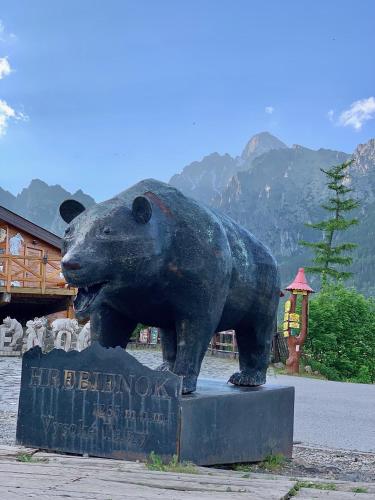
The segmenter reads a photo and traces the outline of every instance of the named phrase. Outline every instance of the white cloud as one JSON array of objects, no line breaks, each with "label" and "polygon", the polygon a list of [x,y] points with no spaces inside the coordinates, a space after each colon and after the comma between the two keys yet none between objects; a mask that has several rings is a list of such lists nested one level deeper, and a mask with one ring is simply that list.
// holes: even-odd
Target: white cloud
[{"label": "white cloud", "polygon": [[328,111],[327,114],[328,119],[332,122],[334,121],[334,109],[333,111],[332,109]]},{"label": "white cloud", "polygon": [[[28,121],[28,116],[21,112],[16,111],[4,100],[0,99],[0,137],[5,135],[10,121],[18,120],[24,121]],[[0,80],[9,75],[12,71],[10,64],[7,57],[0,57]],[[3,22],[0,19],[0,42],[5,42],[10,41],[16,39],[16,36],[12,33],[8,33],[5,29]]]},{"label": "white cloud", "polygon": [[343,111],[340,115],[338,121],[338,125],[346,127],[346,126],[350,126],[357,130],[361,129],[364,122],[375,118],[375,97],[372,96],[368,98],[362,99],[354,102],[350,105],[349,109]]},{"label": "white cloud", "polygon": [[0,40],[4,40],[3,39],[5,32],[5,28],[3,23],[1,19],[0,21]]},{"label": "white cloud", "polygon": [[273,114],[274,110],[274,107],[270,106],[266,106],[265,108],[265,112],[268,114]]},{"label": "white cloud", "polygon": [[14,33],[9,33],[7,32],[3,23],[1,19],[0,22],[0,41],[3,42],[11,42],[16,41],[17,37]]},{"label": "white cloud", "polygon": [[0,80],[4,78],[6,76],[10,74],[12,70],[8,60],[7,57],[3,57],[5,58],[0,58]]},{"label": "white cloud", "polygon": [[21,112],[17,112],[3,100],[0,99],[0,136],[4,136],[6,132],[8,126],[9,120],[18,120],[27,121],[28,117]]}]

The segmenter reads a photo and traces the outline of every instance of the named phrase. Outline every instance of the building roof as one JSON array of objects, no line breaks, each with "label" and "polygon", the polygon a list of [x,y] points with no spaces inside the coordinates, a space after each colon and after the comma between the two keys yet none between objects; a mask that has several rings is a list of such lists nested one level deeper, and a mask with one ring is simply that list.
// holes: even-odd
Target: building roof
[{"label": "building roof", "polygon": [[306,291],[310,293],[314,292],[314,290],[308,285],[304,272],[304,268],[299,268],[299,269],[295,278],[293,282],[288,286],[284,289],[290,291],[295,290],[302,291]]},{"label": "building roof", "polygon": [[37,239],[39,239],[59,249],[61,248],[61,238],[53,233],[16,214],[13,212],[1,206],[0,207],[0,219],[9,224],[32,235]]}]

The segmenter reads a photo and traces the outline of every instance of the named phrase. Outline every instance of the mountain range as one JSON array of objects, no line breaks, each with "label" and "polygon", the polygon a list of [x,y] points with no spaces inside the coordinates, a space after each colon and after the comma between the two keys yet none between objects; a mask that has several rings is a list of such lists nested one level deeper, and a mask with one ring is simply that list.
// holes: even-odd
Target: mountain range
[{"label": "mountain range", "polygon": [[200,161],[196,161],[185,167],[180,174],[176,174],[169,180],[170,184],[184,192],[184,193],[208,204],[212,204],[216,195],[220,195],[227,186],[232,177],[241,171],[246,171],[251,168],[252,162],[258,157],[272,150],[276,150],[287,149],[287,146],[281,141],[267,132],[263,132],[254,136],[249,140],[240,156],[233,157],[228,154],[221,155],[217,153],[213,153],[205,157]]},{"label": "mountain range", "polygon": [[[375,254],[374,250],[375,212],[375,139],[371,139],[368,143],[359,145],[352,154],[328,149],[313,150],[299,145],[288,146],[268,132],[262,132],[252,137],[237,157],[226,154],[213,153],[188,165],[170,179],[170,183],[185,194],[227,214],[247,228],[269,247],[280,264],[283,285],[287,285],[294,276],[299,266],[308,265],[311,261],[311,253],[297,243],[302,239],[313,241],[319,238],[320,234],[306,227],[304,223],[318,221],[327,215],[320,206],[329,196],[325,177],[321,170],[353,158],[353,162],[348,170],[346,182],[353,190],[353,196],[361,202],[356,214],[361,222],[345,234],[345,240],[357,243],[352,269],[355,277],[348,283],[369,294],[375,294]],[[74,197],[88,207],[94,203],[94,199],[80,190],[75,193],[70,193],[58,185],[50,186],[39,180],[33,180],[29,186],[16,196],[0,188],[0,204],[58,234],[62,233],[64,226],[58,214],[58,207],[63,199]],[[308,277],[314,287],[318,284],[313,276]]]},{"label": "mountain range", "polygon": [[[368,143],[359,145],[352,154],[339,151],[324,149],[313,150],[299,145],[288,146],[267,132],[263,132],[251,138],[240,155],[236,157],[214,153],[185,167],[181,173],[173,176],[169,182],[185,193],[227,214],[244,226],[270,247],[280,265],[283,285],[287,285],[294,276],[299,266],[308,265],[311,261],[311,252],[298,244],[300,240],[316,241],[322,235],[306,227],[305,223],[318,221],[327,216],[320,206],[329,196],[325,175],[320,171],[353,158],[353,162],[349,168],[346,182],[353,190],[353,196],[360,201],[360,208],[353,214],[359,218],[360,223],[345,234],[344,239],[358,244],[352,268],[355,275],[349,283],[368,293],[375,293],[375,261],[372,224],[375,220],[375,139],[371,139]],[[316,276],[308,277],[314,286],[318,285]]]},{"label": "mountain range", "polygon": [[49,185],[38,179],[34,179],[27,188],[25,188],[16,196],[0,187],[0,205],[24,217],[56,234],[62,235],[65,225],[59,214],[59,207],[62,201],[68,198],[76,199],[88,207],[95,203],[94,199],[80,190],[74,193],[70,193],[59,185]]}]

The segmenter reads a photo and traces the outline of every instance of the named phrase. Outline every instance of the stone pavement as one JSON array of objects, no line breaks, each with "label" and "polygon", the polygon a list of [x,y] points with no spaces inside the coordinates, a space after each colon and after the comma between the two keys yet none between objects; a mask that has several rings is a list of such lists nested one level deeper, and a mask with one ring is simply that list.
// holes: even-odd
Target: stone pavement
[{"label": "stone pavement", "polygon": [[0,498],[6,500],[18,500],[28,498],[37,498],[42,500],[63,499],[68,498],[98,500],[133,499],[202,500],[206,499],[219,500],[287,500],[292,498],[343,500],[357,498],[364,500],[375,500],[375,483],[353,483],[341,481],[329,482],[318,482],[304,478],[302,482],[295,478],[291,479],[276,475],[272,475],[238,472],[212,468],[196,467],[193,473],[149,471],[143,463],[121,461],[45,453],[25,448],[1,446],[0,451]]}]

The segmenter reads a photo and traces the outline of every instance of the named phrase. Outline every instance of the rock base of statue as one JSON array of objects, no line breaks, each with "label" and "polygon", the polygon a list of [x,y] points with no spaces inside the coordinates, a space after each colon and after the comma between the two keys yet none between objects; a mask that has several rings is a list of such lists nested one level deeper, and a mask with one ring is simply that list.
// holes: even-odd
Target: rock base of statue
[{"label": "rock base of statue", "polygon": [[293,443],[294,400],[294,387],[286,387],[267,385],[254,388],[237,387],[222,382],[203,379],[199,381],[196,393],[182,397],[180,405],[181,410],[179,444],[179,455],[181,460],[188,460],[200,465],[229,464],[233,463],[261,461],[273,454],[280,454],[291,458]]},{"label": "rock base of statue", "polygon": [[201,380],[196,393],[181,396],[181,379],[170,372],[156,371],[147,368],[121,348],[107,349],[96,343],[81,352],[57,350],[44,354],[38,346],[24,353],[17,427],[17,442],[22,445],[54,451],[128,460],[146,460],[152,451],[167,462],[175,455],[181,460],[203,465],[259,461],[271,454],[280,453],[288,457],[292,455],[293,432],[294,389],[289,387],[267,386],[256,388],[239,388],[218,381]]}]

